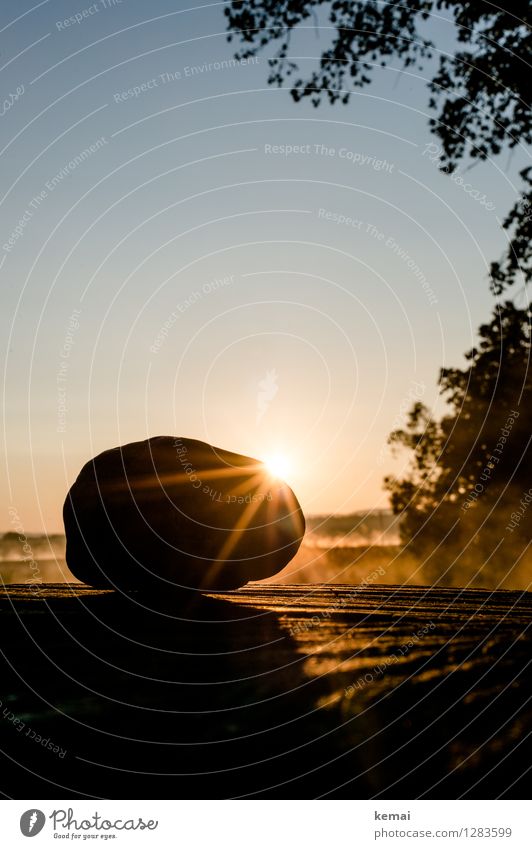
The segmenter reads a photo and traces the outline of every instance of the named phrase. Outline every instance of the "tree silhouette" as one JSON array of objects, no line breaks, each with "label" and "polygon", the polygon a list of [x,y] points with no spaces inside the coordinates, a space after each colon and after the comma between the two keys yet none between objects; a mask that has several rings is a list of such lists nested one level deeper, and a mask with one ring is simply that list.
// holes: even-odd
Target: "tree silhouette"
[{"label": "tree silhouette", "polygon": [[504,228],[513,233],[509,248],[503,260],[491,263],[491,284],[493,293],[499,295],[506,287],[516,282],[520,274],[526,283],[532,279],[532,168],[526,168],[519,173],[527,186],[503,223]]},{"label": "tree silhouette", "polygon": [[[532,12],[529,3],[516,0],[508,10],[485,1],[407,0],[386,2],[339,0],[234,0],[226,10],[230,40],[236,37],[242,42],[237,58],[253,56],[270,44],[277,48],[270,60],[270,85],[291,85],[291,95],[296,102],[308,97],[317,108],[323,100],[348,104],[353,90],[371,84],[373,68],[397,61],[418,71],[432,58],[437,48],[424,34],[431,14],[446,14],[455,23],[456,47],[452,54],[441,53],[432,78],[428,80],[429,106],[435,116],[428,122],[442,149],[438,153],[439,168],[450,175],[461,162],[481,161],[532,140],[528,98],[529,60],[532,44]],[[466,355],[471,365],[465,369],[443,368],[440,374],[440,390],[450,408],[440,421],[432,420],[428,409],[419,402],[412,405],[405,428],[390,435],[391,445],[411,451],[411,460],[404,477],[385,479],[394,512],[401,515],[401,534],[410,551],[423,561],[425,576],[434,581],[486,584],[503,578],[514,563],[518,565],[529,542],[532,523],[532,481],[529,477],[531,389],[530,374],[530,310],[521,310],[508,301],[496,309],[489,324],[479,327],[479,345]],[[520,279],[532,279],[531,223],[532,201],[532,168],[522,169],[523,190],[503,224],[509,235],[509,247],[502,259],[491,264],[490,286],[497,295]],[[317,11],[328,16],[328,30],[334,34],[308,79],[304,80],[290,54],[290,37],[295,28],[318,26]]]},{"label": "tree silhouette", "polygon": [[[268,45],[275,45],[276,51],[269,61],[270,68],[269,83],[278,86],[291,85],[291,94],[296,102],[308,97],[317,108],[325,97],[331,102],[349,103],[353,88],[363,88],[371,83],[373,69],[399,59],[404,68],[420,70],[435,52],[435,45],[422,33],[431,14],[447,14],[454,23],[458,45],[453,54],[440,54],[437,70],[428,82],[430,107],[437,114],[430,122],[431,130],[438,138],[442,147],[441,168],[450,174],[463,159],[484,160],[507,149],[532,142],[529,99],[530,58],[532,47],[532,8],[526,0],[515,0],[507,10],[484,0],[463,3],[456,0],[393,0],[385,3],[380,0],[251,0],[234,0],[225,10],[228,21],[228,41],[239,38],[241,45],[236,58],[253,57]],[[521,195],[503,225],[509,232],[510,244],[504,258],[492,265],[492,289],[498,293],[516,281],[520,266],[527,281],[532,277],[530,244],[531,194],[531,168],[520,172],[525,184]],[[290,36],[296,28],[317,26],[317,11],[328,14],[328,27],[334,32],[329,47],[322,52],[318,65],[306,80],[300,76],[297,63],[290,59]]]},{"label": "tree silhouette", "polygon": [[389,441],[396,448],[407,448],[413,455],[404,478],[387,477],[385,484],[390,493],[393,511],[402,514],[401,534],[410,551],[423,561],[425,574],[432,580],[454,581],[458,567],[466,566],[468,578],[479,584],[486,583],[484,563],[492,582],[494,577],[501,579],[522,557],[530,541],[532,525],[531,432],[529,411],[532,403],[530,308],[521,310],[508,301],[494,311],[492,320],[479,328],[479,344],[465,355],[471,364],[465,369],[443,368],[440,374],[441,391],[449,406],[449,411],[439,422],[432,420],[426,407],[418,402],[411,409],[405,428],[391,433]]}]

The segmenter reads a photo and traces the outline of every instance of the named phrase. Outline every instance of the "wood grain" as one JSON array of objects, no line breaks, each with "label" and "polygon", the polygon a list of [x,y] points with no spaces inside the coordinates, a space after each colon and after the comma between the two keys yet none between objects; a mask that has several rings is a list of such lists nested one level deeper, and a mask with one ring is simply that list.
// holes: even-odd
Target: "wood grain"
[{"label": "wood grain", "polygon": [[6,585],[0,594],[0,646],[2,650],[0,725],[3,794],[15,798],[440,798],[518,798],[529,793],[526,773],[530,765],[530,629],[532,593],[416,587],[252,584],[236,592],[202,598],[171,596],[156,600],[99,591],[81,585],[51,584],[39,586]]}]

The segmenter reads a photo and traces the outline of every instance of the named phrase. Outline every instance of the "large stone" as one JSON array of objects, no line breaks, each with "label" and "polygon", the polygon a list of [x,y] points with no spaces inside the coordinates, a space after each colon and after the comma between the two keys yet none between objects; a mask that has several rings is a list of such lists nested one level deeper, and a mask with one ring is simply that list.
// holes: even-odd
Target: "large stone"
[{"label": "large stone", "polygon": [[235,588],[253,580],[266,578],[281,570],[298,551],[305,528],[303,514],[294,493],[286,483],[271,476],[261,462],[196,440],[167,436],[160,436],[105,451],[86,464],[68,493],[63,510],[67,545],[66,557],[69,568],[79,580],[96,587],[114,586],[123,590],[144,589],[162,593],[176,587],[209,590]]}]

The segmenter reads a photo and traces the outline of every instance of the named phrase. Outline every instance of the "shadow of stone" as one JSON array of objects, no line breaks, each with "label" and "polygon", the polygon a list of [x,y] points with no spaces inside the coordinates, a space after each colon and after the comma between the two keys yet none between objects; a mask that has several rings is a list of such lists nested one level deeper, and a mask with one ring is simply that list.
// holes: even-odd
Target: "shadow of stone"
[{"label": "shadow of stone", "polygon": [[[510,593],[443,591],[437,589],[377,587],[353,594],[352,588],[252,586],[227,594],[151,597],[94,590],[78,585],[49,585],[39,593],[13,585],[0,594],[1,692],[0,743],[5,793],[15,798],[230,798],[244,796],[271,798],[390,798],[527,797],[526,774],[531,759],[524,741],[531,724],[531,680],[524,672],[530,657],[529,624],[532,598]],[[430,621],[435,625],[407,654],[401,652],[406,640]],[[401,662],[389,662],[395,653]]]},{"label": "shadow of stone", "polygon": [[[3,683],[9,709],[26,724],[20,732],[13,722],[0,723],[2,748],[10,759],[10,795],[43,798],[58,796],[64,787],[67,796],[142,798],[223,798],[254,794],[290,796],[285,783],[294,780],[302,797],[313,796],[314,777],[306,781],[304,773],[318,768],[328,752],[316,739],[316,723],[305,718],[328,687],[325,681],[309,682],[303,668],[305,658],[296,652],[292,638],[279,625],[279,615],[244,604],[235,604],[230,595],[152,599],[88,590],[25,597],[25,602],[0,602],[1,641],[4,648]],[[68,753],[61,758],[25,734],[28,726]]]}]

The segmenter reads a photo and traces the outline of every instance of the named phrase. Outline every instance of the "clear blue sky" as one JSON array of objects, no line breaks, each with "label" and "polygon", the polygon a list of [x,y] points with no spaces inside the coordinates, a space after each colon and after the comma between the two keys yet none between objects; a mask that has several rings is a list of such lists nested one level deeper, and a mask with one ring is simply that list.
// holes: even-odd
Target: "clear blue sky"
[{"label": "clear blue sky", "polygon": [[[382,446],[413,396],[442,411],[435,382],[441,365],[461,365],[479,324],[492,310],[486,266],[504,250],[505,238],[499,224],[515,198],[523,153],[475,166],[463,176],[495,206],[490,211],[442,173],[424,152],[432,141],[427,124],[428,93],[423,78],[393,71],[378,72],[373,86],[353,95],[349,106],[294,104],[288,92],[267,87],[267,53],[255,64],[227,68],[233,46],[226,42],[222,2],[195,6],[168,2],[22,2],[2,3],[2,91],[7,99],[0,119],[2,340],[5,368],[4,436],[7,467],[2,483],[4,526],[9,527],[7,508],[14,505],[27,531],[61,531],[61,502],[82,463],[104,448],[162,433],[197,437],[262,459],[277,450],[292,458],[291,480],[306,512],[342,512],[387,505],[381,478],[395,466]],[[293,40],[293,50],[307,71],[327,41],[327,31],[307,30]],[[452,44],[444,21],[431,22],[431,33],[443,50]]]}]

